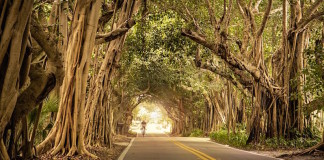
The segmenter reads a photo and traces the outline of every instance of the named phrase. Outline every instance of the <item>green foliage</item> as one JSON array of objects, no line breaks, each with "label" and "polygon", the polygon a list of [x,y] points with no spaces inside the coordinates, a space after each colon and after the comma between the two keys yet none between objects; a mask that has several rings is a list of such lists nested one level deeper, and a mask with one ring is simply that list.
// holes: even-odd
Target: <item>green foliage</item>
[{"label": "green foliage", "polygon": [[202,137],[203,135],[203,131],[200,129],[195,129],[191,132],[190,137]]},{"label": "green foliage", "polygon": [[266,139],[264,143],[265,147],[265,148],[274,149],[282,149],[297,148],[302,149],[311,147],[319,143],[319,139],[302,138],[302,137],[296,139],[288,140],[284,138],[280,137],[282,138],[272,138]]},{"label": "green foliage", "polygon": [[128,135],[126,136],[131,137],[136,137],[137,133],[130,130],[128,131]]},{"label": "green foliage", "polygon": [[52,98],[47,98],[44,100],[42,112],[43,113],[57,112],[58,111],[59,99],[58,97],[50,97]]},{"label": "green foliage", "polygon": [[[40,117],[39,126],[42,126],[44,121],[46,121],[47,114],[51,113],[52,112],[56,112],[58,111],[59,99],[56,97],[52,97],[50,98],[46,98],[43,103],[42,109]],[[29,125],[30,126],[35,123],[38,107],[37,105],[37,108],[33,109],[28,115],[28,119]]]},{"label": "green foliage", "polygon": [[[314,44],[316,45],[314,47],[310,47],[305,51],[307,62],[307,66],[303,69],[302,74],[305,74],[306,79],[306,83],[303,87],[304,92],[307,99],[312,99],[315,103],[311,105],[315,106],[316,104],[316,109],[319,110],[324,108],[324,106],[319,104],[324,103],[323,89],[324,91],[324,80],[323,82],[324,76],[324,62],[323,64],[324,59],[324,55],[323,48],[321,40],[316,40]],[[307,111],[306,114],[309,115],[309,111]],[[308,108],[313,106],[307,106]]]},{"label": "green foliage", "polygon": [[309,128],[305,128],[304,132],[302,133],[297,133],[296,131],[296,134],[300,134],[295,138],[291,139],[290,140],[286,138],[270,138],[266,139],[262,136],[260,143],[252,146],[250,145],[246,145],[246,142],[249,136],[245,133],[245,129],[240,131],[235,134],[232,132],[230,132],[229,136],[227,130],[224,128],[219,131],[213,132],[212,131],[209,135],[210,139],[222,144],[226,144],[235,147],[249,149],[253,148],[254,149],[264,150],[283,149],[298,148],[302,149],[310,147],[315,145],[320,142],[321,139],[319,130],[316,128],[313,129]]},{"label": "green foliage", "polygon": [[319,143],[321,139],[320,134],[321,134],[319,130],[316,127],[312,128],[308,127],[304,129],[303,133],[299,133],[296,129],[290,132],[294,132],[295,137],[290,139],[285,138],[281,137],[279,139],[277,138],[273,138],[267,139],[264,141],[264,145],[268,148],[274,149],[279,148],[285,149],[294,148],[301,148],[299,149],[307,148],[311,147]]},{"label": "green foliage", "polygon": [[[205,104],[205,100],[202,94],[207,90],[222,87],[214,80],[216,76],[207,72],[203,72],[195,67],[193,62],[193,58],[196,52],[197,45],[187,38],[181,35],[181,28],[185,27],[184,21],[177,14],[172,11],[164,11],[157,13],[148,15],[147,19],[136,24],[128,34],[120,64],[122,69],[119,70],[127,84],[123,93],[134,93],[150,88],[146,94],[151,95],[153,100],[159,103],[163,100],[164,105],[177,105],[176,98],[183,97],[183,104],[185,108],[193,112],[196,117],[203,116]],[[210,57],[208,50],[203,50],[202,57]]]},{"label": "green foliage", "polygon": [[230,134],[228,134],[227,130],[223,129],[222,130],[214,132],[211,132],[209,135],[210,138],[215,141],[219,143],[225,144],[229,144],[228,145],[241,148],[246,147],[246,142],[248,138],[248,135],[244,132],[246,131],[240,131],[234,134],[233,132],[230,132]]},{"label": "green foliage", "polygon": [[184,132],[180,135],[183,137],[189,137],[191,133],[189,132]]},{"label": "green foliage", "polygon": [[319,49],[309,49],[305,51],[307,58],[307,62],[308,66],[303,70],[303,73],[307,75],[307,79],[305,87],[304,86],[305,91],[308,91],[313,92],[319,96],[323,89],[324,85],[324,83],[322,79],[324,75],[323,71],[324,65],[324,64],[319,62],[322,62],[324,59],[324,53],[322,52],[322,48],[317,48]]},{"label": "green foliage", "polygon": [[[47,98],[43,101],[43,105],[37,129],[35,140],[35,144],[38,144],[44,140],[53,126],[53,121],[51,121],[51,116],[58,111],[59,103],[59,99],[60,98],[52,96],[54,97]],[[31,124],[34,124],[37,112],[37,108],[36,108],[29,114],[28,118],[29,122],[29,130],[31,130]]]}]

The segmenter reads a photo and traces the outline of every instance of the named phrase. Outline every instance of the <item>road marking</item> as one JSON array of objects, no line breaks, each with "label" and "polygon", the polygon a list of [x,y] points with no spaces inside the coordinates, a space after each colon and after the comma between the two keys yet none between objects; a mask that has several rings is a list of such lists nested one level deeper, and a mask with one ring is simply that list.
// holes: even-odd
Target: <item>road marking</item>
[{"label": "road marking", "polygon": [[181,148],[186,150],[192,153],[197,156],[203,160],[216,160],[216,159],[204,153],[192,148],[181,143],[177,141],[171,140],[172,142]]},{"label": "road marking", "polygon": [[118,160],[123,160],[128,151],[132,144],[135,139],[136,138],[132,138],[131,142],[130,143],[122,153],[119,157]]},{"label": "road marking", "polygon": [[211,160],[216,160],[216,159],[198,150],[194,149],[179,142],[177,142],[190,149],[191,149],[196,152]]},{"label": "road marking", "polygon": [[232,147],[228,145],[224,145],[211,140],[207,141],[211,143],[217,144],[224,147],[235,150],[247,153],[254,155],[262,156],[264,157],[276,159],[280,160],[284,160],[283,159],[274,157],[268,155],[256,153],[251,151],[242,150],[234,147]]},{"label": "road marking", "polygon": [[201,159],[204,160],[208,160],[208,159],[204,157],[199,154],[198,154],[195,152],[194,152],[191,150],[187,148],[186,148],[183,146],[175,142],[173,143],[175,144],[181,148],[188,151],[193,154],[197,156]]}]

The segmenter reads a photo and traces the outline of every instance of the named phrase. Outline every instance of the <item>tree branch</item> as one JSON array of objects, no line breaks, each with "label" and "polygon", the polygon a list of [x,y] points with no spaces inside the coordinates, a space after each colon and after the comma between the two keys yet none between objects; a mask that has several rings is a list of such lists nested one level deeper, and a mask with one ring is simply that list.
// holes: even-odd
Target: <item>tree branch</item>
[{"label": "tree branch", "polygon": [[[249,80],[241,78],[237,76],[236,76],[236,80],[229,72],[224,72],[223,70],[218,67],[214,66],[210,64],[204,63],[202,63],[202,65],[198,67],[212,72],[230,81],[231,83],[239,88],[246,88],[250,91],[252,84],[252,80]],[[236,75],[238,74],[234,74]]]},{"label": "tree branch", "polygon": [[135,25],[135,21],[132,19],[129,21],[127,21],[121,25],[116,29],[115,29],[112,31],[108,33],[104,34],[98,34],[96,37],[96,41],[95,43],[96,45],[111,41],[112,40],[113,40],[125,34],[129,29]]},{"label": "tree branch", "polygon": [[33,18],[32,17],[30,29],[31,35],[45,52],[47,56],[48,60],[47,68],[50,72],[54,73],[58,84],[61,84],[63,80],[64,72],[62,57],[61,58],[62,54],[59,50],[57,46],[57,43],[52,36],[44,31],[42,26]]},{"label": "tree branch", "polygon": [[12,118],[15,118],[10,121],[18,122],[21,118],[25,116],[41,102],[47,97],[51,90],[55,87],[56,81],[56,79],[53,73],[49,73],[45,72],[43,68],[37,64],[31,66],[30,73],[29,75],[31,79],[31,83],[29,87],[18,97],[16,106],[14,110]]},{"label": "tree branch", "polygon": [[217,25],[217,21],[215,16],[215,12],[214,12],[213,8],[212,8],[209,0],[205,0],[205,1],[207,5],[208,10],[210,17],[210,21],[212,26],[216,26]]},{"label": "tree branch", "polygon": [[188,37],[199,44],[200,44],[208,48],[215,54],[218,56],[227,63],[229,68],[238,76],[240,76],[244,77],[242,73],[242,72],[246,71],[252,76],[254,81],[258,82],[270,92],[275,94],[279,96],[281,94],[280,92],[282,88],[280,87],[270,78],[260,69],[249,63],[247,63],[242,60],[241,60],[229,52],[228,47],[223,44],[216,44],[208,41],[202,36],[190,30],[182,29],[182,35]]},{"label": "tree branch", "polygon": [[227,11],[225,15],[223,16],[225,16],[223,21],[225,25],[224,26],[224,27],[226,31],[226,35],[228,31],[228,26],[230,21],[231,11],[232,13],[233,0],[229,0],[228,10]]},{"label": "tree branch", "polygon": [[189,15],[193,22],[198,32],[201,33],[202,30],[200,26],[199,25],[199,24],[196,20],[195,18],[190,12],[186,5],[183,5],[186,10],[186,13]]},{"label": "tree branch", "polygon": [[125,34],[129,29],[127,28],[120,28],[116,29],[104,35],[101,35],[101,38],[97,38],[95,42],[96,45],[103,44],[101,43],[109,42]]},{"label": "tree branch", "polygon": [[243,14],[243,16],[250,24],[250,28],[253,36],[255,36],[256,32],[256,26],[255,22],[254,15],[250,8],[248,8],[246,4],[241,0],[237,0],[237,3],[240,9],[242,14]]},{"label": "tree branch", "polygon": [[[99,26],[104,26],[104,24],[105,24],[112,18],[114,11],[114,6],[110,4],[102,4],[102,12],[103,12],[101,17],[99,19]],[[121,6],[121,5],[117,6],[119,7],[118,10]],[[117,5],[119,4],[114,4]]]},{"label": "tree branch", "polygon": [[258,12],[258,10],[259,6],[262,1],[263,0],[258,0],[255,4],[253,10],[253,12]]},{"label": "tree branch", "polygon": [[224,0],[223,3],[224,3],[223,6],[223,14],[221,18],[220,22],[221,24],[224,19],[226,14],[227,9],[226,11],[226,0]]},{"label": "tree branch", "polygon": [[318,0],[314,3],[313,4],[313,5],[309,7],[307,11],[306,12],[305,16],[303,17],[308,17],[312,15],[318,8],[323,2],[324,0]]},{"label": "tree branch", "polygon": [[312,21],[318,18],[320,18],[324,15],[324,11],[319,11],[321,12],[318,12],[309,17],[305,19],[303,19],[299,22],[297,24],[297,29],[296,27],[295,31],[298,31],[303,28],[307,25]]},{"label": "tree branch", "polygon": [[209,0],[205,0],[205,1],[207,5],[208,10],[210,18],[211,25],[214,27],[214,37],[217,41],[218,39],[218,34],[220,27],[219,29],[218,23],[215,16],[215,13],[211,5]]},{"label": "tree branch", "polygon": [[265,13],[264,14],[262,22],[260,27],[257,33],[257,37],[260,37],[262,34],[264,30],[267,20],[268,20],[272,5],[272,0],[269,0],[268,3],[268,5]]},{"label": "tree branch", "polygon": [[42,26],[33,18],[32,18],[30,30],[32,36],[36,41],[42,48],[46,53],[47,57],[53,61],[57,62],[58,63],[62,63],[61,56],[60,56],[61,54],[58,49],[57,47],[57,43],[55,41],[53,37],[51,37],[49,33],[45,33]]},{"label": "tree branch", "polygon": [[308,115],[309,115],[316,110],[320,110],[323,109],[324,103],[324,98],[320,98],[316,99],[312,101],[305,105],[307,106],[303,108],[305,108],[305,114]]},{"label": "tree branch", "polygon": [[[182,35],[188,37],[194,41],[208,48],[214,52],[216,54],[222,58],[220,59],[222,59],[230,65],[230,67],[236,68],[241,70],[245,70],[251,74],[255,79],[257,81],[259,81],[261,77],[261,72],[257,68],[250,64],[248,64],[239,59],[234,56],[229,52],[228,51],[224,45],[220,44],[216,44],[208,41],[203,37],[195,32],[194,32],[190,30],[182,29]],[[216,45],[218,45],[217,49],[216,46]]]}]

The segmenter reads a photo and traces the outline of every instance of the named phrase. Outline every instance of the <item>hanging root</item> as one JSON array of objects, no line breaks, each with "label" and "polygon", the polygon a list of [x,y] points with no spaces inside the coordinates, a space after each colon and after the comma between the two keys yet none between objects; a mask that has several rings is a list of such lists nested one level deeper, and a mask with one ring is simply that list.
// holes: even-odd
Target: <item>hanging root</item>
[{"label": "hanging root", "polygon": [[36,155],[40,155],[50,150],[52,146],[52,142],[53,144],[55,137],[57,128],[56,130],[56,128],[54,124],[54,126],[55,128],[52,128],[51,132],[49,134],[43,142],[36,146]]},{"label": "hanging root", "polygon": [[91,158],[95,159],[99,159],[100,158],[86,150],[83,146],[80,152],[82,152],[79,154],[84,154],[91,157]]},{"label": "hanging root", "polygon": [[6,147],[4,143],[2,138],[1,137],[0,148],[0,158],[4,159],[5,160],[10,160],[10,158],[6,149]]},{"label": "hanging root", "polygon": [[64,149],[64,147],[63,143],[61,144],[60,144],[56,147],[55,147],[51,153],[51,155],[55,155],[60,151]]},{"label": "hanging root", "polygon": [[69,150],[69,151],[67,155],[68,156],[72,156],[76,154],[77,150],[78,149],[74,146],[72,146]]}]

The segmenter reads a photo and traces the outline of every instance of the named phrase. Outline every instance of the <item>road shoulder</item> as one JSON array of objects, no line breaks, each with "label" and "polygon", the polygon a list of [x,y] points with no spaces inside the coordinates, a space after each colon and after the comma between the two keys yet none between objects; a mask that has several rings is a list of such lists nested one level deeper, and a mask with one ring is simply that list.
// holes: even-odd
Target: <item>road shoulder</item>
[{"label": "road shoulder", "polygon": [[118,160],[123,160],[127,153],[129,149],[132,145],[134,140],[136,139],[134,138],[133,137],[128,145],[120,155],[118,158]]}]

